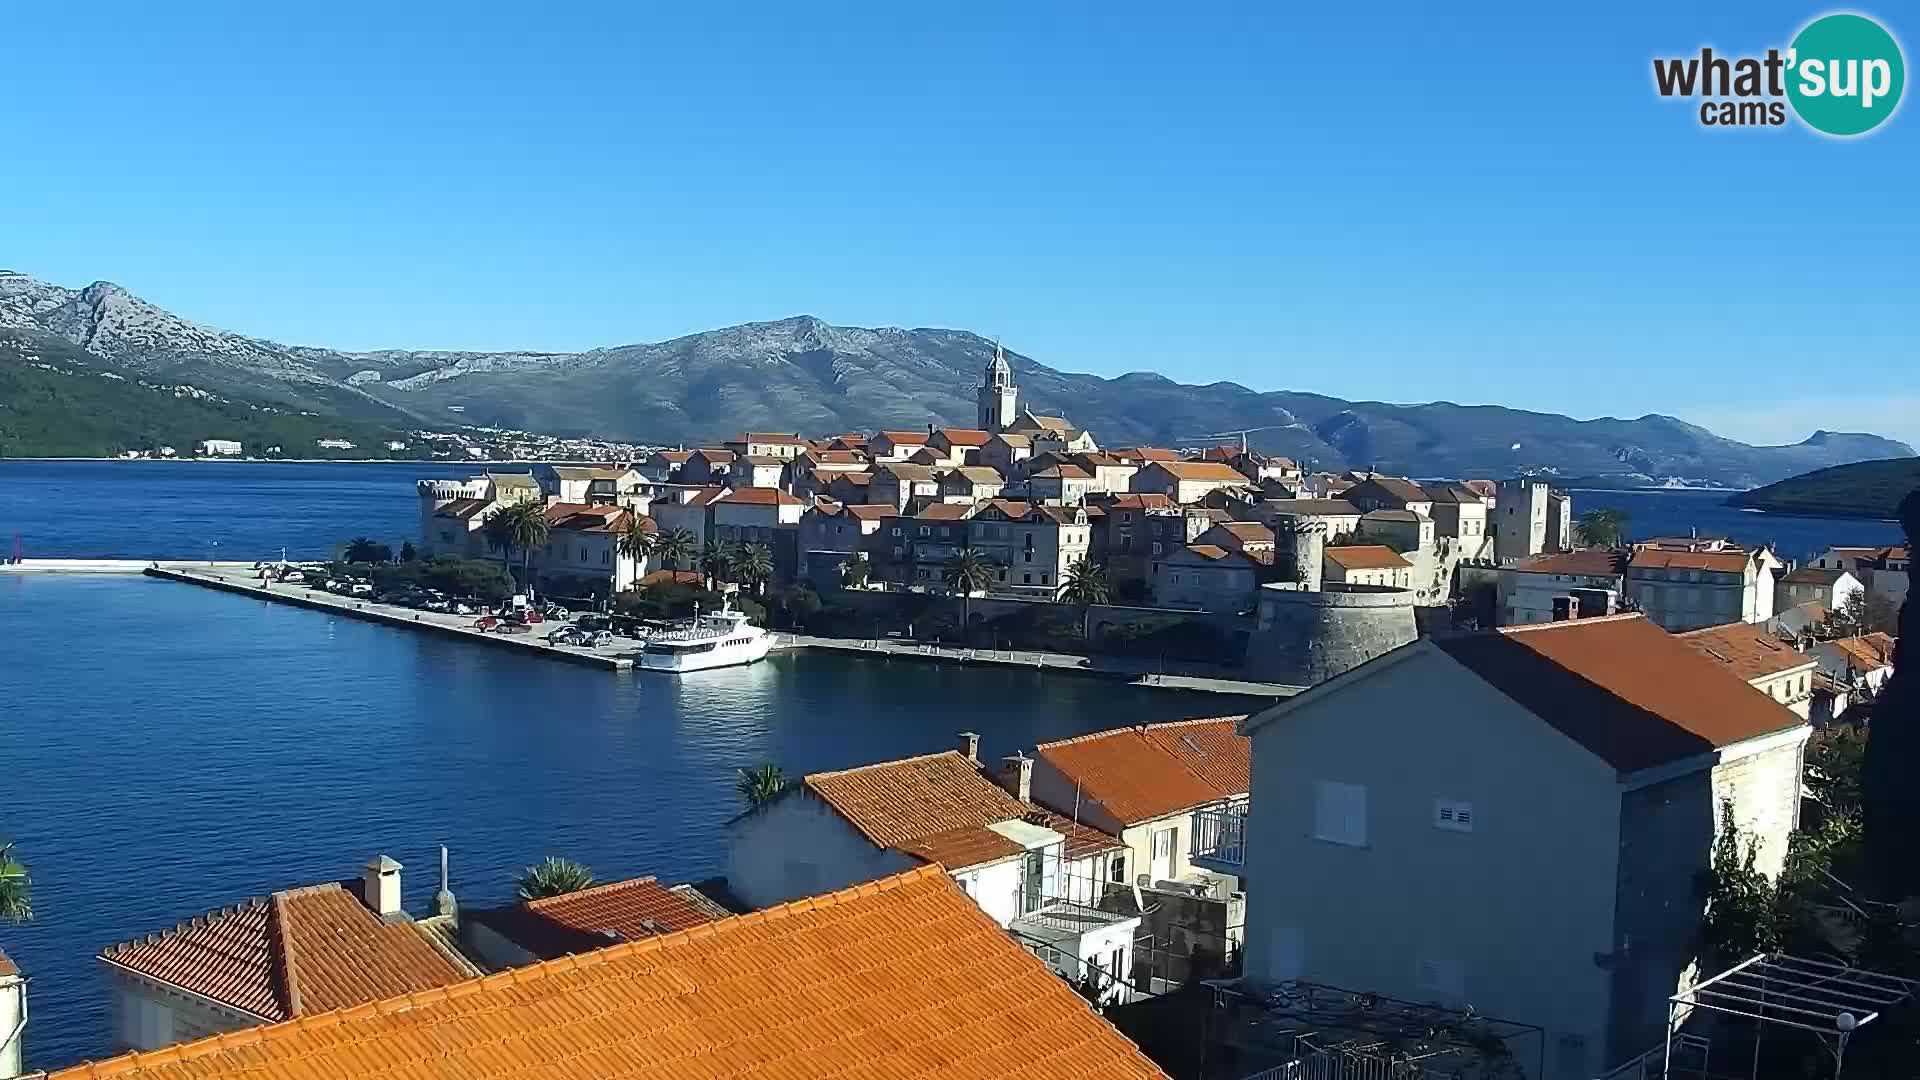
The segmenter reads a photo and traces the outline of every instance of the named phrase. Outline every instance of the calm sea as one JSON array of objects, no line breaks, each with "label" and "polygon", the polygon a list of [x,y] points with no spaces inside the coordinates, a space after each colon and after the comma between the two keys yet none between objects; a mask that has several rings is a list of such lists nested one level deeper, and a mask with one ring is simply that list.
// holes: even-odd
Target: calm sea
[{"label": "calm sea", "polygon": [[1898,523],[1890,521],[1794,516],[1743,510],[1725,505],[1728,492],[1575,490],[1571,491],[1574,515],[1600,507],[1620,508],[1629,514],[1628,532],[1633,537],[1688,535],[1691,529],[1704,536],[1725,536],[1747,545],[1774,544],[1780,555],[1800,561],[1836,545],[1869,546],[1902,543],[1904,535]]}]

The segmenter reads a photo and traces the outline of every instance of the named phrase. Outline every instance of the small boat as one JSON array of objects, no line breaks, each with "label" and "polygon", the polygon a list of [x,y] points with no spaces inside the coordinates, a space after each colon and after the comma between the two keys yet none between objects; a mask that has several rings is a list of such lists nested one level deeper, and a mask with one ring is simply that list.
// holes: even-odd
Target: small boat
[{"label": "small boat", "polygon": [[696,612],[693,618],[649,637],[639,656],[642,669],[678,673],[753,663],[765,658],[773,642],[773,635],[749,622],[745,613],[733,610],[729,601],[718,611],[704,613]]}]

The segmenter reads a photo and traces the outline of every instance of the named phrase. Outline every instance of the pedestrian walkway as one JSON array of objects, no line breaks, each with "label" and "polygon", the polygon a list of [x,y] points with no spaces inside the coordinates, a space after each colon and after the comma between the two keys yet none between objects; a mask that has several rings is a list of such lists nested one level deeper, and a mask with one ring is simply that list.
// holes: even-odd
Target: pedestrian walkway
[{"label": "pedestrian walkway", "polygon": [[783,633],[778,648],[804,648],[938,662],[993,665],[1080,674],[1122,680],[1134,685],[1268,697],[1290,697],[1305,688],[1301,687],[1204,675],[1162,672],[1157,664],[1125,658],[1027,650],[965,648],[893,639],[850,639]]}]

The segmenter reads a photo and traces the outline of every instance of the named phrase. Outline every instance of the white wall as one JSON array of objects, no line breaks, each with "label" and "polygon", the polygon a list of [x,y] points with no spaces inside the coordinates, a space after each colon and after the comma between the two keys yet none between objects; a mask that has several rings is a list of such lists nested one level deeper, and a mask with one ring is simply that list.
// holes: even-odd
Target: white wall
[{"label": "white wall", "polygon": [[919,864],[902,853],[877,848],[820,799],[803,789],[791,792],[729,825],[728,885],[737,897],[757,909],[842,888],[908,870]]},{"label": "white wall", "polygon": [[[1612,768],[1486,685],[1427,644],[1416,652],[1300,705],[1254,733],[1252,809],[1248,829],[1246,972],[1254,978],[1302,978],[1417,1000],[1470,1003],[1484,1013],[1546,1027],[1550,1076],[1585,1079],[1600,1062],[1607,1029],[1610,979],[1593,958],[1612,952],[1620,801]],[[1316,784],[1324,780],[1365,787],[1366,846],[1346,846],[1314,838]],[[1436,799],[1470,801],[1475,819],[1471,833],[1435,828]],[[1563,1035],[1584,1045],[1560,1073],[1553,1067]]]},{"label": "white wall", "polygon": [[[981,908],[1003,927],[1009,925],[1018,914],[1019,894],[1022,884],[1022,857],[1014,857],[1000,862],[953,873],[954,877]],[[1057,845],[1052,852],[1057,859],[1058,851]]]},{"label": "white wall", "polygon": [[260,1025],[263,1021],[236,1011],[221,1009],[202,999],[197,998],[115,968],[111,981],[116,1045],[125,1050],[152,1050],[206,1036]]},{"label": "white wall", "polygon": [[7,1040],[0,1043],[0,1078],[11,1078],[21,1074],[24,1034],[13,1035],[25,1014],[26,979],[15,975],[0,975],[0,1040]]}]

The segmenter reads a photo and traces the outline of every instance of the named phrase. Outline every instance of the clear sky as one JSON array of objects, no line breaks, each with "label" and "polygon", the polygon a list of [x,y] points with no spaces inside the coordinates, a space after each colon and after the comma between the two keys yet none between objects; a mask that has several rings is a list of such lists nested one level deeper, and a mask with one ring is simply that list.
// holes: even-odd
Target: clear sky
[{"label": "clear sky", "polygon": [[[285,341],[344,347],[584,349],[808,312],[841,324],[969,327],[1056,367],[1404,401],[1494,402],[1586,416],[1670,413],[1752,441],[1795,441],[1817,428],[1878,430],[1920,444],[1920,119],[1912,102],[1872,136],[1840,143],[1802,129],[1703,130],[1692,105],[1654,95],[1650,58],[1782,46],[1822,6],[1763,3],[1248,5],[1006,4],[162,4],[92,1],[10,8],[0,188],[0,265],[73,286],[107,278],[192,319]],[[1915,54],[1920,11],[1886,4],[1877,13]]]}]

